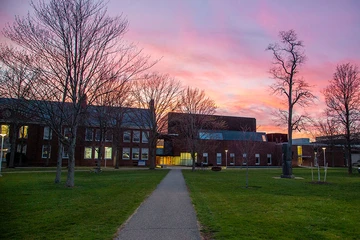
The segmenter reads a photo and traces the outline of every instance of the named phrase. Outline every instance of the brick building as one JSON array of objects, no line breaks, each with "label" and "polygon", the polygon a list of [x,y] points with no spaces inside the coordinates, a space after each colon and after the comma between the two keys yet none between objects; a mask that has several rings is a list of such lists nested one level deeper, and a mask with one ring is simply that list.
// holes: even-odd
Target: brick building
[{"label": "brick building", "polygon": [[[150,112],[149,109],[125,108],[121,108],[113,107],[107,110],[118,118],[106,118],[107,124],[102,126],[100,122],[105,120],[98,117],[104,116],[102,106],[86,106],[86,113],[83,117],[84,119],[78,129],[77,134],[77,140],[75,152],[75,162],[76,166],[94,166],[98,157],[99,147],[102,150],[101,165],[111,166],[115,166],[117,160],[119,166],[148,166],[149,154],[149,130],[146,119]],[[12,140],[13,140],[16,151],[15,158],[15,166],[56,166],[58,151],[59,150],[58,137],[52,132],[51,128],[44,123],[36,113],[28,114],[24,111],[14,107],[21,100],[13,99],[0,99],[0,117],[1,133],[6,134],[4,138],[4,156],[6,153],[8,159]],[[62,148],[63,154],[63,166],[67,165],[67,150],[66,146]],[[68,128],[64,125],[62,130],[65,136]]]}]

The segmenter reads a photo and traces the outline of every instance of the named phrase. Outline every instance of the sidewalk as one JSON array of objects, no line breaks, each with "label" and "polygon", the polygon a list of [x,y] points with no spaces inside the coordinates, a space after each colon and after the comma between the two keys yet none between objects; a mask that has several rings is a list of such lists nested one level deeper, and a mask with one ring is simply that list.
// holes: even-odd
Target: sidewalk
[{"label": "sidewalk", "polygon": [[188,240],[192,239],[197,240],[201,240],[199,229],[197,223],[197,218],[188,193],[183,176],[180,169],[172,169],[162,181],[148,199],[145,200],[135,213],[123,226],[115,239],[120,240]]}]

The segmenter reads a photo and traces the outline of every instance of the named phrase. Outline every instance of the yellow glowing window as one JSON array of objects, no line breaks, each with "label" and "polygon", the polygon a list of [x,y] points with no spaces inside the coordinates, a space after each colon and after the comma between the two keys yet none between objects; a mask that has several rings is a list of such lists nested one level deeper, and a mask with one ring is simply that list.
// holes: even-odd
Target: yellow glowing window
[{"label": "yellow glowing window", "polygon": [[9,125],[1,125],[1,134],[4,134],[9,135]]},{"label": "yellow glowing window", "polygon": [[21,126],[19,132],[19,138],[28,138],[28,126]]}]

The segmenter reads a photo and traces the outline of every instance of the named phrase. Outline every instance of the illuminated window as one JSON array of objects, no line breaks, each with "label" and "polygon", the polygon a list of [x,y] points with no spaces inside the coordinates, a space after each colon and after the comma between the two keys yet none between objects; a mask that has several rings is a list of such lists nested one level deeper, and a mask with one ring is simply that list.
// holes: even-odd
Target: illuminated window
[{"label": "illuminated window", "polygon": [[99,147],[95,147],[94,150],[94,159],[98,159],[99,155]]},{"label": "illuminated window", "polygon": [[217,153],[216,157],[216,161],[217,165],[221,165],[222,161],[222,154],[221,153]]},{"label": "illuminated window", "polygon": [[137,143],[140,142],[140,131],[133,131],[133,142]]},{"label": "illuminated window", "polygon": [[9,133],[9,125],[1,125],[1,134],[6,134],[8,137]]},{"label": "illuminated window", "polygon": [[255,163],[256,165],[260,165],[260,155],[259,154],[255,154]]},{"label": "illuminated window", "polygon": [[43,139],[46,140],[51,140],[52,138],[52,131],[50,127],[49,126],[45,126],[44,129]]},{"label": "illuminated window", "polygon": [[130,158],[130,148],[123,148],[123,152],[122,157],[123,160],[129,160]]},{"label": "illuminated window", "polygon": [[148,160],[149,149],[147,148],[142,148],[141,151],[141,160]]},{"label": "illuminated window", "polygon": [[50,158],[51,150],[51,146],[49,145],[43,145],[42,148],[42,158]]},{"label": "illuminated window", "polygon": [[19,138],[23,138],[27,139],[28,137],[28,126],[21,126],[19,130]]},{"label": "illuminated window", "polygon": [[85,147],[84,154],[84,159],[92,159],[92,147]]},{"label": "illuminated window", "polygon": [[139,158],[139,148],[132,148],[132,159],[134,160],[138,160]]},{"label": "illuminated window", "polygon": [[112,157],[112,147],[105,147],[105,155],[104,153],[105,159],[111,159]]}]

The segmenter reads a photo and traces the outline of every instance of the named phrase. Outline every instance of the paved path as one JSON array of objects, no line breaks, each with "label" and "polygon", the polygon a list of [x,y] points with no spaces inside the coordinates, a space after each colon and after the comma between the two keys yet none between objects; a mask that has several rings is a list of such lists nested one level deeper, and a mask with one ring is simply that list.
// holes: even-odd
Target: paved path
[{"label": "paved path", "polygon": [[197,223],[197,218],[188,193],[183,176],[180,169],[172,169],[162,181],[148,199],[145,200],[134,215],[127,222],[120,231],[115,240],[121,240],[188,240],[192,239],[197,240],[201,240],[199,229]]}]

